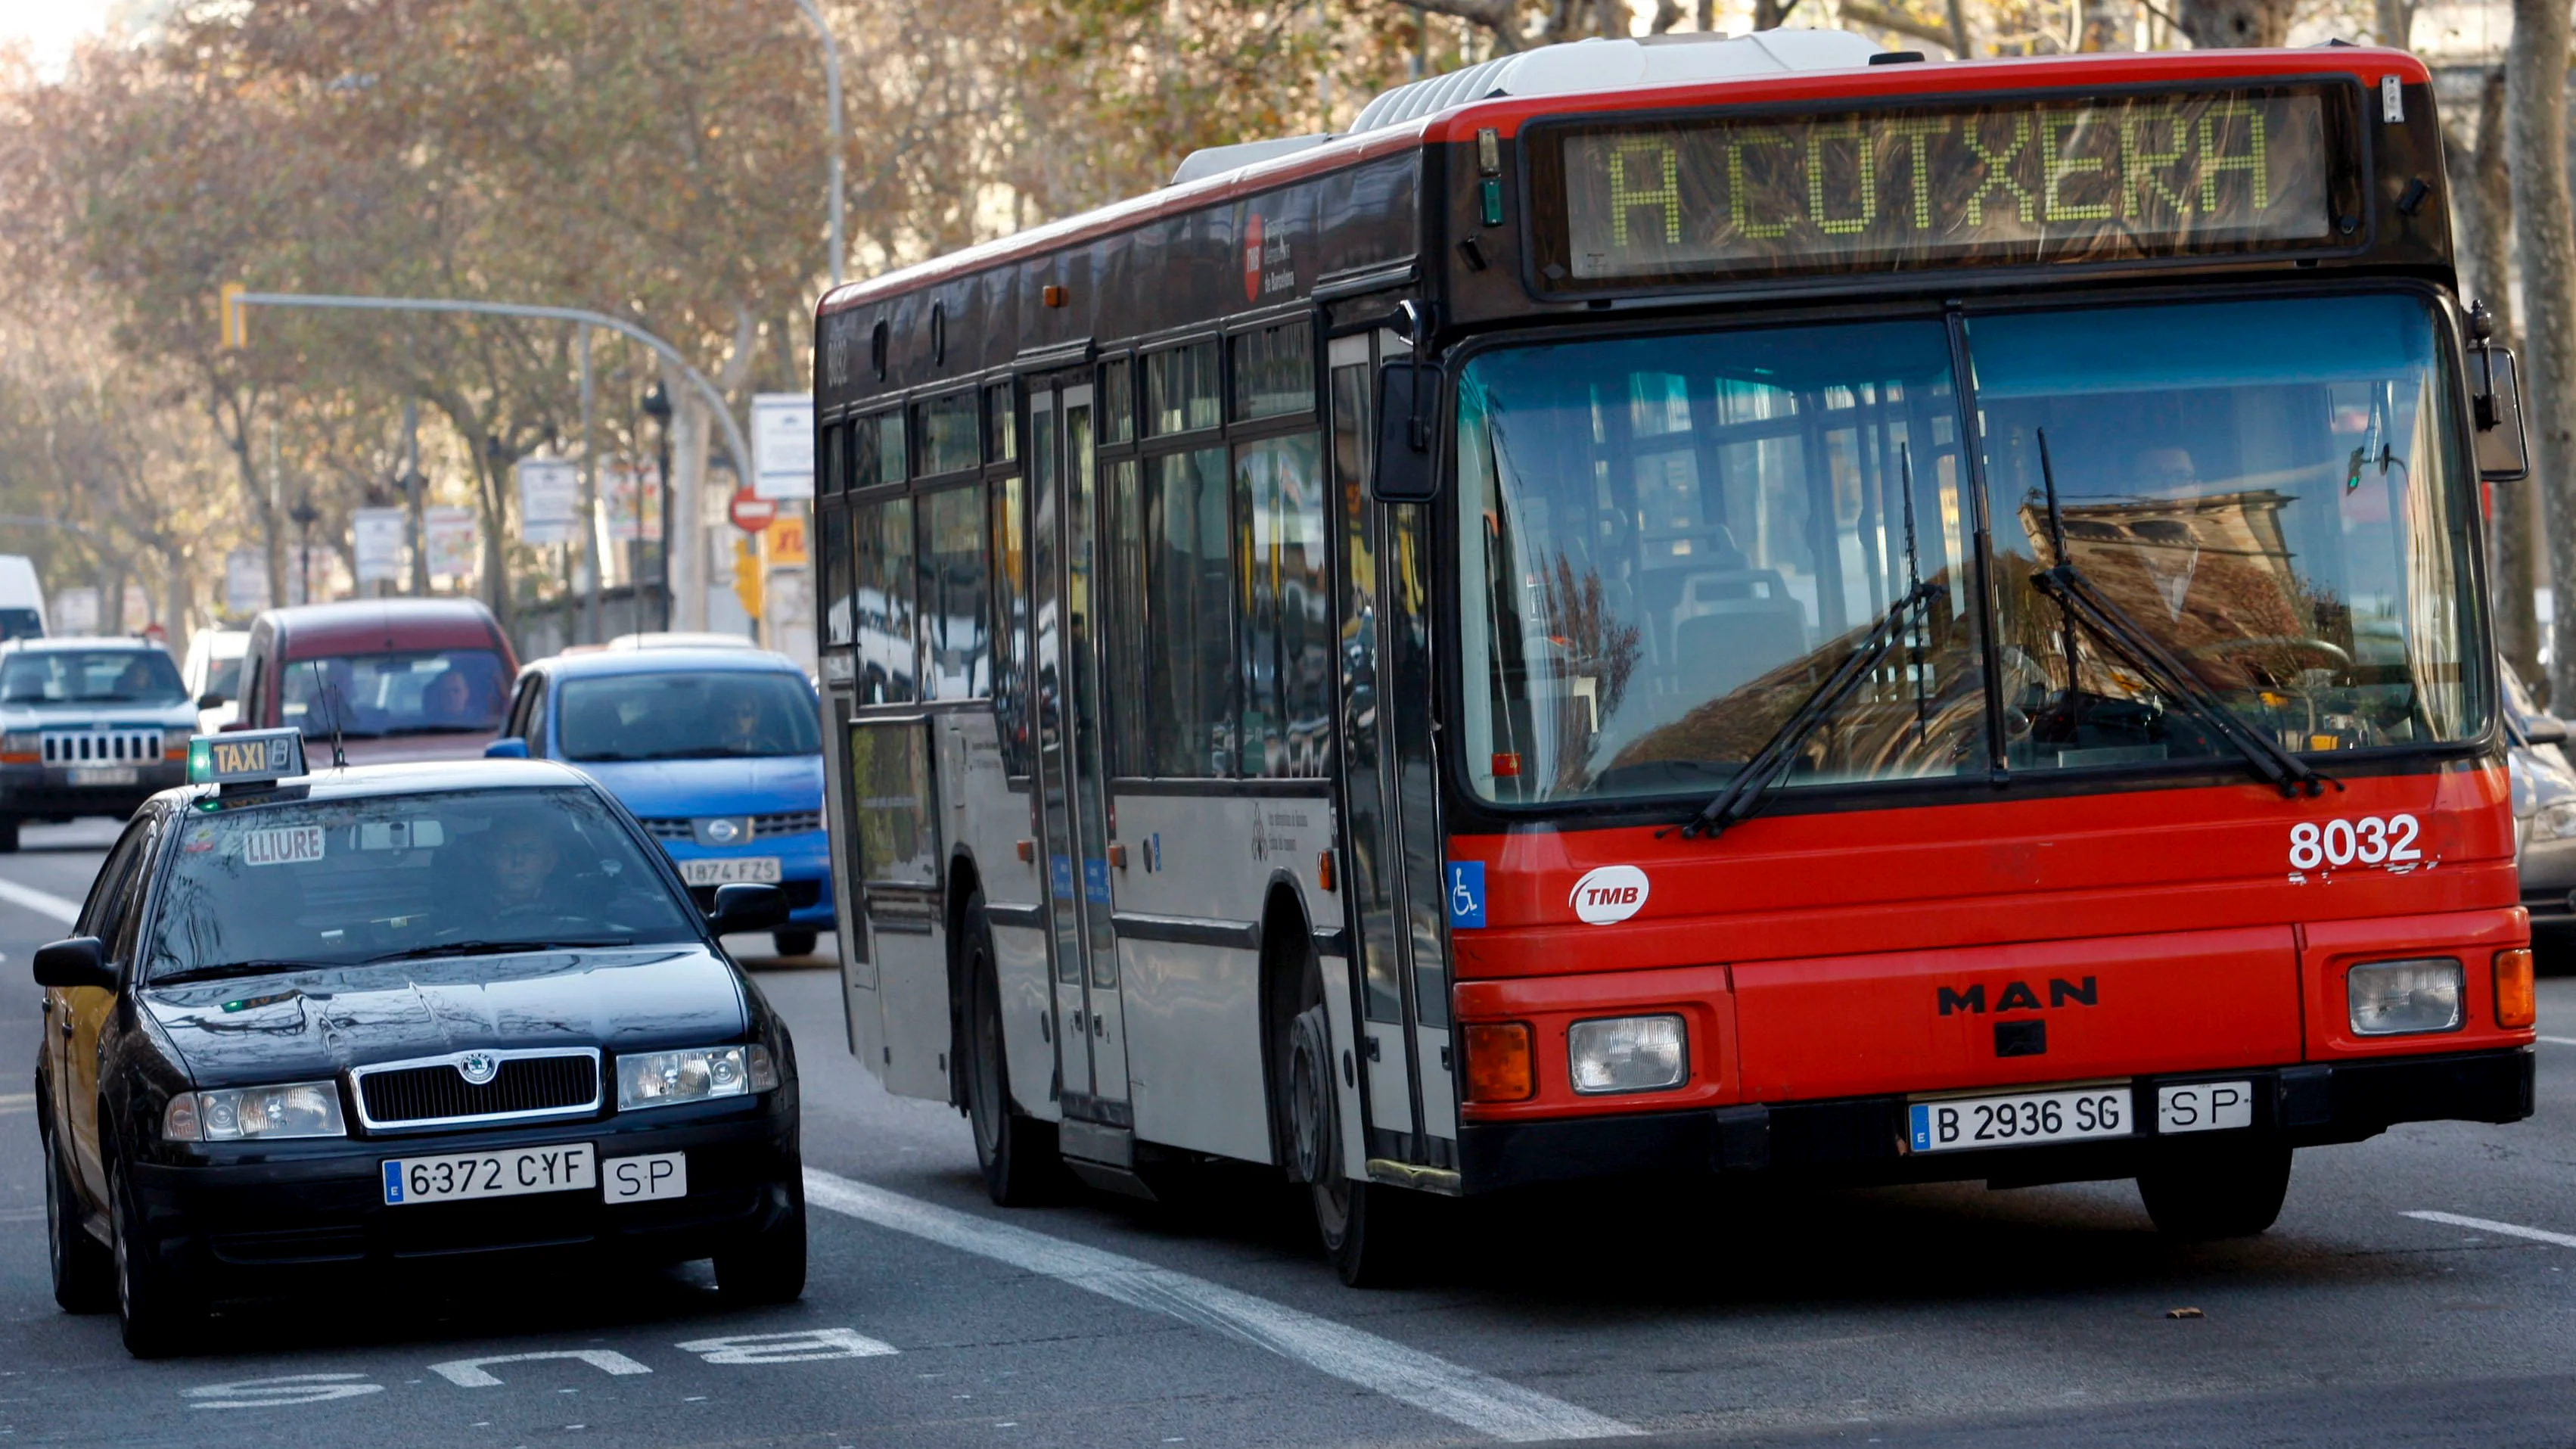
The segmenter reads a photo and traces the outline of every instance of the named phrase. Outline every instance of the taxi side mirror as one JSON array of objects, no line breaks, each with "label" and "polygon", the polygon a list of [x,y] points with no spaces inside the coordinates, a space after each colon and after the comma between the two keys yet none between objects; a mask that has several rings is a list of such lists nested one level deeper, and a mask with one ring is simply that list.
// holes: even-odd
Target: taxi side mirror
[{"label": "taxi side mirror", "polygon": [[784,892],[774,886],[762,884],[736,883],[718,886],[713,904],[708,913],[709,925],[718,935],[767,931],[784,925],[789,921],[790,909]]},{"label": "taxi side mirror", "polygon": [[106,961],[103,944],[97,937],[75,937],[50,943],[39,948],[33,958],[32,969],[36,985],[49,988],[75,988],[90,987],[114,991],[118,984],[117,974]]},{"label": "taxi side mirror", "polygon": [[506,737],[492,741],[485,747],[484,757],[494,759],[530,759],[527,740],[516,737]]}]

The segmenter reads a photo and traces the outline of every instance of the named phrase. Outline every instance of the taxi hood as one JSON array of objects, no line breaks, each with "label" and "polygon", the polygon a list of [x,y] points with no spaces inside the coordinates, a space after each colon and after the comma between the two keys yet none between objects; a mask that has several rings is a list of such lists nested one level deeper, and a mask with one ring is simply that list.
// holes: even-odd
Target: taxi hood
[{"label": "taxi hood", "polygon": [[751,1002],[733,965],[701,946],[681,945],[570,950],[296,969],[146,988],[140,996],[201,1088],[328,1077],[355,1066],[484,1047],[598,1046],[611,1052],[707,1044],[739,1039],[749,1024]]}]

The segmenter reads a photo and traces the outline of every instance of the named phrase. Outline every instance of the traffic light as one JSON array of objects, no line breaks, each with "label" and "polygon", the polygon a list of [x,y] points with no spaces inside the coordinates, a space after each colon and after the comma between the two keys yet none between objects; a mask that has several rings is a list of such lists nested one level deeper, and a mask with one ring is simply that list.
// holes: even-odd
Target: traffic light
[{"label": "traffic light", "polygon": [[734,590],[746,613],[755,621],[763,618],[765,601],[763,571],[755,537],[746,536],[736,541],[734,579]]},{"label": "traffic light", "polygon": [[247,345],[246,307],[240,299],[246,290],[243,284],[229,281],[221,286],[219,296],[220,347],[229,350],[245,349]]}]

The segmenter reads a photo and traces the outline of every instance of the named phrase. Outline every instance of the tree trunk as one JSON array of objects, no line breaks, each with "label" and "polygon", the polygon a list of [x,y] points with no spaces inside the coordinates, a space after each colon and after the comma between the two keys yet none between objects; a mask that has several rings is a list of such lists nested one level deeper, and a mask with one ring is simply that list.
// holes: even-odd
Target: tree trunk
[{"label": "tree trunk", "polygon": [[[2497,343],[2516,346],[2510,269],[2513,213],[2505,139],[2506,82],[2502,69],[2489,72],[2482,84],[2472,146],[2445,130],[2449,174],[2458,179],[2453,194],[2462,267],[2462,299],[2486,304],[2493,318]],[[2492,600],[2497,648],[2504,661],[2529,686],[2539,682],[2538,646],[2540,637],[2533,593],[2538,577],[2538,546],[2542,537],[2537,493],[2530,480],[2492,485],[2488,534]]]},{"label": "tree trunk", "polygon": [[2570,16],[2567,0],[2514,0],[2514,38],[2507,62],[2508,134],[2511,196],[2526,318],[2522,381],[2538,492],[2546,502],[2547,557],[2553,582],[2551,699],[2576,701],[2576,586],[2576,514],[2576,502],[2563,494],[2568,469],[2576,463],[2576,398],[2572,398],[2571,340],[2576,340],[2576,217],[2572,217],[2566,154],[2566,103]]},{"label": "tree trunk", "polygon": [[2135,18],[2132,5],[2121,0],[2084,0],[2081,48],[2086,51],[2126,51],[2133,48],[2135,36]]},{"label": "tree trunk", "polygon": [[2295,9],[2295,0],[2179,0],[2173,11],[2176,22],[2197,48],[2278,47],[2284,44]]},{"label": "tree trunk", "polygon": [[2409,0],[2375,0],[2376,34],[2380,44],[2402,50],[2411,48],[2411,30],[2417,6]]}]

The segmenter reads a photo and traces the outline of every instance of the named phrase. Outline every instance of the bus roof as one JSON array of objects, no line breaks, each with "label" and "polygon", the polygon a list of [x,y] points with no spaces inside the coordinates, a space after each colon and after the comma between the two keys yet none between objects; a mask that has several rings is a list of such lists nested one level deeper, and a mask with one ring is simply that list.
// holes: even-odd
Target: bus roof
[{"label": "bus roof", "polygon": [[[2403,85],[2429,85],[2430,73],[2420,60],[2402,50],[2338,43],[2298,49],[2226,49],[2173,52],[2103,52],[2056,56],[1745,71],[1708,78],[1621,80],[1618,66],[1559,67],[1532,93],[1493,92],[1391,125],[1324,140],[1283,154],[1258,145],[1245,165],[1156,190],[844,286],[823,296],[817,316],[828,316],[1176,215],[1268,191],[1287,183],[1421,146],[1470,142],[1485,128],[1511,139],[1530,120],[1573,112],[1590,114],[1699,105],[1749,105],[2018,91],[2081,90],[2151,83],[2279,77],[2350,77],[2370,86],[2393,76]],[[1547,49],[1578,52],[1592,46],[1642,46],[1644,42],[1584,42]]]}]

